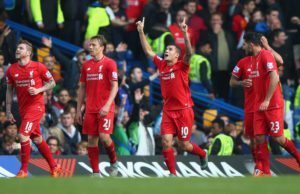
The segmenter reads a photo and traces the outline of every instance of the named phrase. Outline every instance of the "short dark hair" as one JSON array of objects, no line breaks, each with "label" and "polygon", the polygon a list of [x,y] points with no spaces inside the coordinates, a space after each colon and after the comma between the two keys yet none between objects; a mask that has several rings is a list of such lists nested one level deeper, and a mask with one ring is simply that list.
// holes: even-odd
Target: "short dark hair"
[{"label": "short dark hair", "polygon": [[169,46],[174,46],[175,47],[178,54],[181,55],[181,51],[182,52],[180,47],[176,44],[175,43],[171,43],[167,45],[166,48]]},{"label": "short dark hair", "polygon": [[90,41],[91,40],[97,40],[101,46],[102,46],[106,47],[107,41],[103,35],[98,35],[91,37]]},{"label": "short dark hair", "polygon": [[218,117],[217,119],[216,117],[215,121],[214,119],[212,123],[217,123],[218,124],[220,128],[224,129],[225,128],[225,124],[223,120]]},{"label": "short dark hair", "polygon": [[266,12],[267,16],[268,15],[272,14],[270,13],[274,11],[280,12],[279,9],[275,8],[269,8]]},{"label": "short dark hair", "polygon": [[199,4],[198,0],[187,0],[185,4],[186,5],[188,5],[190,3],[196,3],[198,5]]},{"label": "short dark hair", "polygon": [[135,65],[134,66],[130,68],[129,73],[130,76],[134,71],[136,68],[137,70],[137,68],[142,70],[143,69],[139,66]]},{"label": "short dark hair", "polygon": [[223,21],[224,21],[223,14],[220,12],[215,12],[211,14],[211,18],[214,16],[220,16],[222,20]]},{"label": "short dark hair", "polygon": [[251,2],[256,2],[253,0],[244,0],[242,4],[243,4],[243,6],[247,5]]},{"label": "short dark hair", "polygon": [[285,31],[281,29],[275,29],[271,32],[270,36],[272,41],[274,41],[275,37],[278,37],[280,33],[283,33]]},{"label": "short dark hair", "polygon": [[261,39],[263,35],[261,33],[253,32],[246,32],[244,36],[244,38],[245,42],[252,43],[255,45],[260,46],[262,46]]},{"label": "short dark hair", "polygon": [[18,126],[17,125],[16,123],[11,123],[10,121],[6,121],[3,125],[3,128],[6,129],[10,126],[14,126],[14,125]]},{"label": "short dark hair", "polygon": [[31,58],[33,54],[33,48],[32,43],[29,42],[29,41],[22,39],[17,43],[17,45],[24,44],[26,45],[27,51],[28,49],[31,53]]}]

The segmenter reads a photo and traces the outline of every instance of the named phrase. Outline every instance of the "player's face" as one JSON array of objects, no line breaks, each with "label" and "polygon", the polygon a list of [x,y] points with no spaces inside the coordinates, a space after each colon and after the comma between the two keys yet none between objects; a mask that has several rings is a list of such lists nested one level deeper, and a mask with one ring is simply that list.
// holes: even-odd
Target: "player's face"
[{"label": "player's face", "polygon": [[174,45],[171,45],[167,46],[167,47],[164,54],[164,58],[167,62],[171,62],[179,58],[179,54],[175,46]]},{"label": "player's face", "polygon": [[70,99],[70,96],[68,92],[64,90],[62,90],[59,94],[58,99],[61,104],[66,105]]},{"label": "player's face", "polygon": [[71,115],[72,114],[65,114],[64,116],[63,114],[61,121],[62,125],[66,128],[71,126],[72,124],[73,126],[73,119]]},{"label": "player's face", "polygon": [[101,42],[96,39],[91,39],[89,43],[89,51],[91,56],[93,57],[97,56],[101,54],[103,54],[104,48],[104,46],[101,46],[103,45],[99,43]]},{"label": "player's face", "polygon": [[243,47],[242,47],[246,54],[247,55],[253,55],[253,47],[251,43],[245,42],[243,43]]},{"label": "player's face", "polygon": [[16,59],[18,60],[23,58],[30,57],[31,53],[27,48],[26,44],[19,44],[17,47],[17,49],[15,55]]}]

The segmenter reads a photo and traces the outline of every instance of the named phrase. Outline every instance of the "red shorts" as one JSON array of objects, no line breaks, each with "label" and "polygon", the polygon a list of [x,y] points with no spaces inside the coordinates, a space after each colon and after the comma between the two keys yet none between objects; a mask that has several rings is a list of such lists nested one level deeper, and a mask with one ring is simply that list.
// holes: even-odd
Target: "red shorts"
[{"label": "red shorts", "polygon": [[284,112],[282,108],[278,108],[280,109],[275,109],[264,111],[255,112],[254,115],[254,131],[255,135],[268,135],[277,137],[283,135],[284,125],[284,120],[283,122],[284,116]]},{"label": "red shorts", "polygon": [[251,113],[245,113],[244,124],[245,131],[244,132],[245,135],[250,138],[253,139],[255,135],[254,134],[253,121],[254,123],[254,114],[253,112]]},{"label": "red shorts", "polygon": [[113,130],[114,118],[114,112],[110,112],[104,117],[100,117],[100,114],[98,113],[85,113],[84,117],[83,126],[83,134],[92,135],[99,135],[99,133],[103,133],[112,134]]},{"label": "red shorts", "polygon": [[161,135],[172,134],[179,137],[177,138],[180,140],[188,141],[190,138],[194,121],[194,113],[192,108],[186,108],[188,109],[184,109],[176,111],[163,111],[162,121],[161,128]]},{"label": "red shorts", "polygon": [[25,136],[30,136],[30,138],[34,137],[41,136],[40,127],[40,121],[42,117],[44,114],[44,112],[36,111],[38,112],[31,112],[24,115],[21,119],[22,121],[20,126],[19,133]]}]

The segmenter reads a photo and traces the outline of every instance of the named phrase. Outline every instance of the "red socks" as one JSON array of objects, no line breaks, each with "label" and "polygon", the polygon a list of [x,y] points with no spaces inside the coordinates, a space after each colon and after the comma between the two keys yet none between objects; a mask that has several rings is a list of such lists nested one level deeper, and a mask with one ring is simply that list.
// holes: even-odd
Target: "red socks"
[{"label": "red socks", "polygon": [[190,152],[192,153],[199,156],[199,157],[204,158],[206,157],[206,152],[197,145],[195,143],[191,143],[193,147],[192,151]]},{"label": "red socks", "polygon": [[28,163],[29,161],[31,149],[30,142],[29,140],[25,142],[21,142],[21,150],[20,154],[21,158],[21,166],[20,170],[22,170],[27,173],[28,169]]},{"label": "red socks", "polygon": [[105,148],[108,155],[110,159],[110,163],[113,164],[117,161],[117,157],[116,155],[114,142],[113,142],[109,145],[111,146],[105,147]]},{"label": "red socks", "polygon": [[163,155],[167,166],[171,174],[177,175],[176,174],[176,166],[174,153],[173,148],[168,148],[170,149],[163,150]]},{"label": "red socks", "polygon": [[294,157],[297,161],[300,166],[300,155],[297,150],[297,149],[292,141],[286,138],[285,144],[282,147]]},{"label": "red socks", "polygon": [[270,159],[268,145],[267,141],[265,141],[265,142],[261,144],[257,144],[256,148],[257,160],[258,164],[260,161],[262,165],[262,169],[264,173],[265,174],[269,175],[270,173]]},{"label": "red socks", "polygon": [[90,162],[93,172],[94,173],[99,173],[99,150],[98,146],[96,147],[90,147],[86,148],[88,149],[88,155]]},{"label": "red socks", "polygon": [[257,155],[257,146],[253,146],[251,149],[251,151],[254,163],[255,163],[255,165],[254,169],[258,169],[262,171],[263,171],[262,164],[259,160],[258,162]]},{"label": "red socks", "polygon": [[38,145],[37,146],[39,151],[42,155],[47,161],[49,165],[51,170],[53,170],[56,166],[56,162],[55,162],[50,150],[47,144],[43,139],[42,142]]}]

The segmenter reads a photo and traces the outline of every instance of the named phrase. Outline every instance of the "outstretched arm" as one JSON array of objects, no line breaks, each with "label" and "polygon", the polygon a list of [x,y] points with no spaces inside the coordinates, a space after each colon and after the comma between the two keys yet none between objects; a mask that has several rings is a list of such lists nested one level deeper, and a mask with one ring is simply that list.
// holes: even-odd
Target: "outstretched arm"
[{"label": "outstretched arm", "polygon": [[144,20],[136,22],[138,32],[139,34],[140,41],[143,49],[147,57],[151,59],[152,61],[153,59],[156,54],[153,52],[151,47],[147,41],[144,31],[144,26],[145,18],[142,19]]},{"label": "outstretched arm", "polygon": [[281,55],[271,48],[271,47],[268,43],[268,41],[264,35],[261,39],[261,41],[263,45],[263,46],[265,49],[270,51],[274,57],[278,65],[279,66],[283,65],[284,62],[281,56]]},{"label": "outstretched arm", "polygon": [[193,52],[189,36],[188,31],[187,33],[188,27],[186,23],[186,18],[183,18],[183,20],[181,24],[180,23],[180,27],[184,35],[185,46],[186,52],[184,58],[184,62],[187,64],[189,64],[190,59],[193,53]]}]

